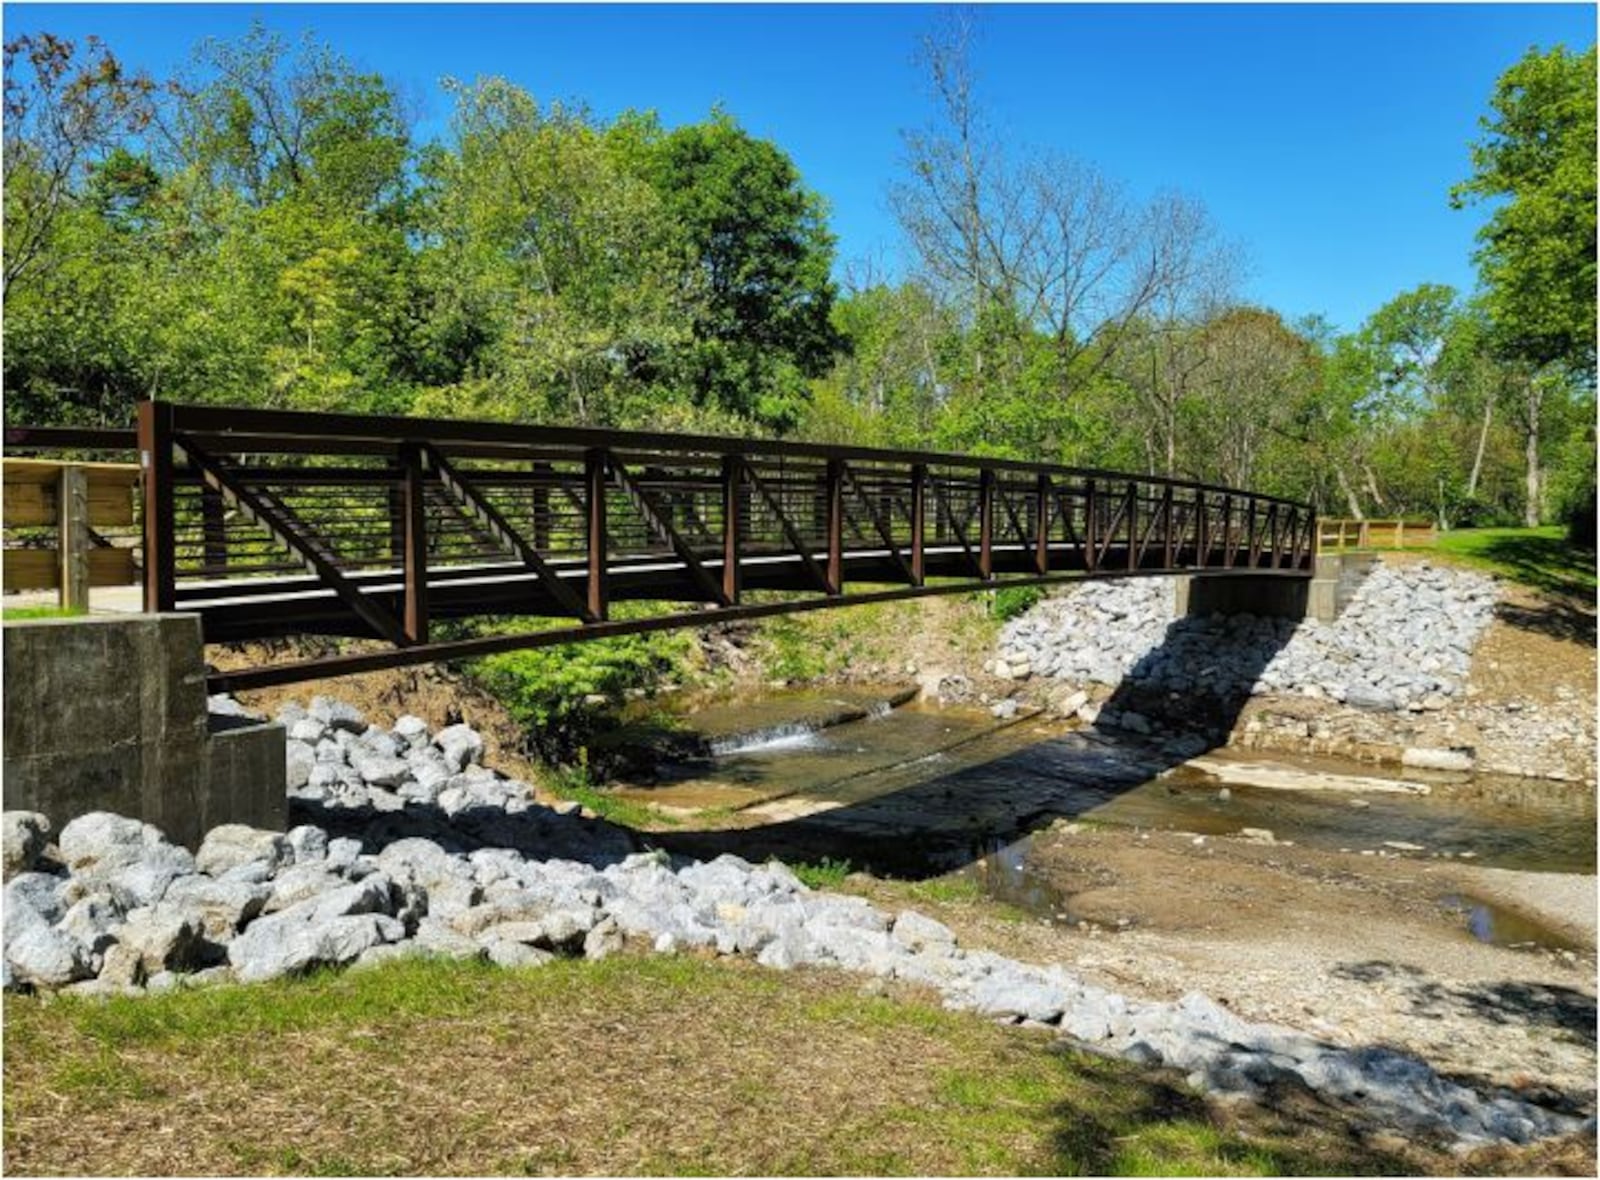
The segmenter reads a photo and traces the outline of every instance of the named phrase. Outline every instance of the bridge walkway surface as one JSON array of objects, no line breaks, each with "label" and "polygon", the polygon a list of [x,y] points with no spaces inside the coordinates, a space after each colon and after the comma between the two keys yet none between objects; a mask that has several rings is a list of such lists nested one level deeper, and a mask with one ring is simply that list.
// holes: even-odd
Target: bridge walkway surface
[{"label": "bridge walkway surface", "polygon": [[[8,427],[7,453],[137,452],[142,468],[139,525],[144,610],[197,613],[209,644],[313,634],[382,641],[382,647],[214,674],[210,689],[225,691],[571,641],[900,598],[1091,578],[1193,574],[1309,578],[1317,523],[1310,505],[1242,490],[1151,476],[984,457],[763,440],[499,423],[218,408],[145,402],[135,432]],[[510,615],[545,621],[535,630],[505,631]],[[622,602],[668,604],[664,610],[612,609]],[[472,618],[489,623],[463,636]]]}]

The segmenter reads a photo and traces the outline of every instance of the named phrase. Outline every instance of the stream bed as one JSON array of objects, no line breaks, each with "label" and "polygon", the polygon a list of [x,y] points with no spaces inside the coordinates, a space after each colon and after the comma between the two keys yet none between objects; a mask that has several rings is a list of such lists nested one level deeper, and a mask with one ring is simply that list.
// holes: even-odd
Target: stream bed
[{"label": "stream bed", "polygon": [[[713,756],[661,763],[651,785],[619,784],[619,794],[679,817],[679,827],[663,835],[663,843],[700,856],[726,851],[799,860],[843,859],[881,875],[919,879],[958,871],[977,875],[986,893],[1050,920],[1071,921],[1070,905],[1027,871],[1028,835],[1061,818],[1101,825],[1224,836],[1261,828],[1277,841],[1371,856],[1449,857],[1482,866],[1561,873],[1595,873],[1595,794],[1579,784],[1460,774],[1393,773],[1370,766],[1275,755],[1269,761],[1218,750],[1204,757],[1202,770],[1153,746],[1037,718],[998,720],[982,709],[908,703],[892,709],[858,692],[849,697],[859,718],[823,727],[786,722],[783,696],[759,702],[742,731],[738,706],[719,706],[714,715],[718,734]],[[1475,899],[1449,898],[1440,903],[1461,910],[1473,935],[1493,942],[1554,941]],[[1277,770],[1291,784],[1328,782],[1340,789],[1276,789],[1259,785],[1265,770]],[[737,827],[694,831],[696,814],[709,811],[730,816]],[[796,710],[815,715],[818,706],[815,692],[796,702]]]}]

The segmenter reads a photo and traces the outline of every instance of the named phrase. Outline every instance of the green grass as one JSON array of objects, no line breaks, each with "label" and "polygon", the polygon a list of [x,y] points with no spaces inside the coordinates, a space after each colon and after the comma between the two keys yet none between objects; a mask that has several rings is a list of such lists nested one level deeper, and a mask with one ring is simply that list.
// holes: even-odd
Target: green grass
[{"label": "green grass", "polygon": [[1220,1120],[1197,1095],[1168,1079],[907,995],[863,996],[858,977],[831,971],[766,972],[742,960],[623,956],[517,971],[437,960],[400,960],[372,970],[107,1000],[6,998],[4,1129],[7,1167],[20,1174],[190,1173],[391,1174],[762,1174],[1237,1175],[1457,1171],[1459,1160],[1418,1150],[1402,1158],[1365,1145],[1328,1109],[1302,1117],[1245,1109]]},{"label": "green grass", "polygon": [[88,613],[84,608],[64,608],[57,606],[44,606],[9,607],[0,608],[0,620],[9,621],[21,621],[84,616]]},{"label": "green grass", "polygon": [[817,862],[795,862],[789,866],[798,878],[809,887],[815,889],[836,889],[854,871],[852,863],[847,859],[836,859],[825,857]]},{"label": "green grass", "polygon": [[1551,526],[1534,529],[1514,528],[1463,529],[1440,533],[1435,548],[1437,552],[1461,563],[1488,571],[1539,590],[1560,595],[1592,598],[1597,587],[1595,551],[1578,548],[1569,542],[1562,527]]},{"label": "green grass", "polygon": [[679,821],[643,804],[619,798],[594,784],[585,766],[554,768],[544,778],[545,786],[559,798],[580,804],[594,814],[611,823],[637,830],[676,825]]}]

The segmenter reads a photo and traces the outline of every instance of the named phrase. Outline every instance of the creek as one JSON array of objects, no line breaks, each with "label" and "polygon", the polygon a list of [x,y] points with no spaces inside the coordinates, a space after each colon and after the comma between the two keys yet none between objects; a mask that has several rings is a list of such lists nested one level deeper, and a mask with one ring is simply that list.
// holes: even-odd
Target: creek
[{"label": "creek", "polygon": [[[880,692],[773,694],[747,705],[723,704],[680,719],[692,727],[706,719],[710,756],[663,761],[651,785],[620,783],[617,793],[691,820],[696,810],[735,811],[750,840],[842,837],[861,862],[902,875],[926,876],[955,870],[1061,817],[1103,824],[1221,836],[1252,828],[1269,830],[1277,840],[1358,853],[1451,856],[1501,868],[1574,873],[1595,872],[1595,794],[1580,785],[1482,775],[1394,774],[1366,765],[1274,755],[1272,763],[1292,781],[1325,781],[1343,789],[1273,789],[1258,785],[1262,763],[1215,752],[1197,769],[1149,745],[1028,717],[1001,722],[982,709],[910,703],[888,707],[904,693]],[[1383,782],[1426,785],[1427,793],[1381,789]],[[1229,777],[1230,763],[1238,765],[1240,782]],[[812,852],[838,857],[820,844]]]}]

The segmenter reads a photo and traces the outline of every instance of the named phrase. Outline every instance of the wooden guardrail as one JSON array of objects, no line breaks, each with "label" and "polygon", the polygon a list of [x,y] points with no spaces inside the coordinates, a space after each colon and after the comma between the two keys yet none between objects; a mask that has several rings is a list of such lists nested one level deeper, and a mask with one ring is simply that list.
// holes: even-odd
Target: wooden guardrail
[{"label": "wooden guardrail", "polygon": [[[23,545],[7,545],[3,554],[3,585],[5,592],[57,589],[59,604],[66,609],[88,609],[90,587],[132,585],[139,581],[132,548],[109,545],[96,530],[131,527],[136,523],[134,497],[140,474],[138,465],[7,458],[0,461],[3,484],[0,519],[7,531],[25,534]],[[41,533],[55,544],[33,544]]]},{"label": "wooden guardrail", "polygon": [[1318,517],[1317,548],[1320,553],[1349,549],[1403,549],[1413,547],[1430,547],[1436,543],[1437,533],[1432,521],[1395,519],[1377,520]]}]

